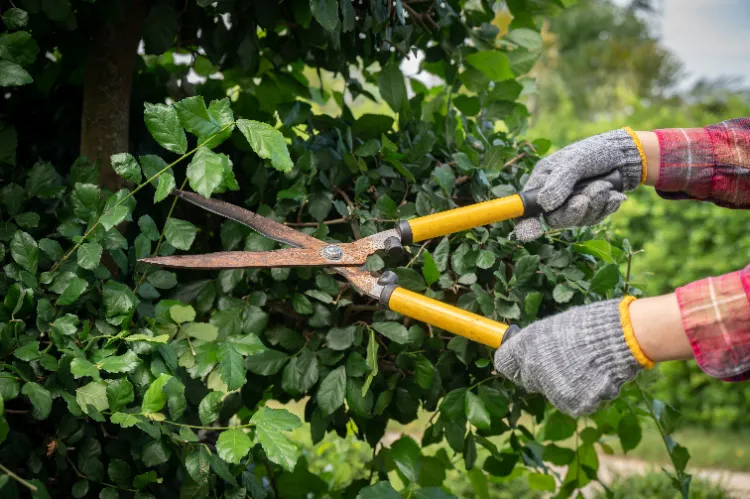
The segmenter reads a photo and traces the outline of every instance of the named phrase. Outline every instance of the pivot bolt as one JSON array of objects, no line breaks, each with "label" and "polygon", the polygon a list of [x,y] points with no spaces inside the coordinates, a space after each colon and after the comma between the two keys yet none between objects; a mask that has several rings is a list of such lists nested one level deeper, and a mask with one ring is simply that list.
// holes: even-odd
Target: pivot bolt
[{"label": "pivot bolt", "polygon": [[329,245],[324,247],[322,251],[322,256],[327,259],[332,260],[342,260],[344,252],[342,248],[336,245]]}]

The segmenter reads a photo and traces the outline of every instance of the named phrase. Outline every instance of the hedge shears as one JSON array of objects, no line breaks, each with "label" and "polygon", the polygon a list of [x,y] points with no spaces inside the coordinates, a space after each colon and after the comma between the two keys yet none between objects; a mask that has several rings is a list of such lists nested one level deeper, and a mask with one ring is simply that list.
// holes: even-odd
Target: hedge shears
[{"label": "hedge shears", "polygon": [[[403,315],[497,349],[513,334],[521,329],[517,326],[501,323],[441,302],[398,286],[398,276],[390,270],[378,275],[361,268],[369,256],[381,250],[391,253],[402,252],[404,246],[481,226],[524,216],[539,215],[542,211],[537,201],[538,191],[533,190],[416,218],[399,221],[395,228],[380,232],[350,243],[329,243],[242,208],[220,200],[207,198],[192,192],[176,190],[173,194],[203,209],[247,226],[264,236],[291,247],[269,251],[230,251],[196,255],[182,255],[142,258],[141,262],[172,268],[212,270],[229,269],[318,266],[327,267],[347,279],[359,293],[379,301],[380,305]],[[595,181],[604,180],[610,182],[615,190],[622,191],[622,180],[618,171],[606,175],[585,180],[576,185],[576,192]]]}]

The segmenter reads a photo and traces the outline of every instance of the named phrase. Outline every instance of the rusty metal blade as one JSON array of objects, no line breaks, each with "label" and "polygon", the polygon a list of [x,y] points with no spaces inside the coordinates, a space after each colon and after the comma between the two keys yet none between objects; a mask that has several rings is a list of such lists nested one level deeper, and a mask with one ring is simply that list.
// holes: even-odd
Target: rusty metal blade
[{"label": "rusty metal blade", "polygon": [[145,263],[174,268],[213,269],[257,268],[280,267],[317,266],[360,266],[364,264],[367,258],[367,254],[345,253],[339,260],[332,260],[323,256],[322,250],[327,245],[319,245],[313,248],[289,248],[272,251],[256,252],[235,251],[210,253],[199,255],[181,255],[144,258],[138,261]]},{"label": "rusty metal blade", "polygon": [[207,198],[195,193],[175,189],[174,195],[208,211],[250,227],[266,237],[297,248],[314,247],[325,243],[318,239],[245,209],[217,199]]}]

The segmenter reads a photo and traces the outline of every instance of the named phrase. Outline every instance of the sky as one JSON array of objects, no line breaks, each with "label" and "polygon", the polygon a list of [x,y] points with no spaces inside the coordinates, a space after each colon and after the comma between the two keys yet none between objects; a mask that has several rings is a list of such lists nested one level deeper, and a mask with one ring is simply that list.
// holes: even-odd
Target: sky
[{"label": "sky", "polygon": [[[711,79],[721,76],[742,76],[745,86],[750,86],[750,0],[658,0],[660,13],[652,21],[656,32],[660,34],[662,43],[682,61],[689,76],[686,85],[698,78],[707,78]],[[629,0],[616,0],[617,3],[628,4]]]}]

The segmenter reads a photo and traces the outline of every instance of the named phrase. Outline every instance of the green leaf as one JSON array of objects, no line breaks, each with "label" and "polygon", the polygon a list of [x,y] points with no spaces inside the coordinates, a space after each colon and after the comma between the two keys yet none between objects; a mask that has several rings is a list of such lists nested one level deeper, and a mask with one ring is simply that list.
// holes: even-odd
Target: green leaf
[{"label": "green leaf", "polygon": [[[251,120],[237,120],[237,127],[248,141],[251,147],[259,157],[266,159],[270,159],[273,167],[278,170],[283,172],[287,172],[291,171],[294,165],[289,154],[288,148],[283,136],[278,130],[267,124]],[[335,0],[324,0],[335,5]]]},{"label": "green leaf", "polygon": [[182,126],[189,132],[198,137],[208,137],[220,131],[220,127],[218,123],[210,113],[202,96],[196,96],[187,98],[175,103],[174,106]]},{"label": "green leaf", "polygon": [[324,416],[330,415],[343,405],[345,396],[346,380],[346,372],[344,366],[340,366],[328,374],[321,383],[317,393],[317,397],[318,406],[321,410]]},{"label": "green leaf", "polygon": [[100,380],[99,369],[91,362],[83,358],[78,357],[73,359],[70,365],[70,371],[76,379],[86,376],[90,377],[97,381]]},{"label": "green leaf", "polygon": [[7,29],[16,29],[21,28],[27,25],[28,21],[28,13],[22,9],[16,8],[10,8],[5,11],[2,15],[3,23]]},{"label": "green leaf", "polygon": [[491,425],[491,419],[490,414],[481,398],[468,390],[466,393],[466,398],[465,413],[470,423],[482,430],[488,430]]},{"label": "green leaf", "polygon": [[0,35],[0,57],[8,61],[16,63],[22,66],[26,66],[32,64],[35,60],[39,51],[39,47],[31,34],[25,31],[20,31],[13,33],[5,33]]},{"label": "green leaf", "polygon": [[109,407],[112,412],[116,412],[126,407],[130,403],[134,401],[134,392],[132,384],[128,380],[128,379],[124,377],[109,381],[106,390],[106,394]]},{"label": "green leaf", "polygon": [[282,409],[274,409],[263,407],[250,418],[255,425],[256,433],[263,449],[270,460],[290,471],[294,469],[297,459],[298,449],[282,432],[290,431],[300,427],[301,423],[298,417]]},{"label": "green leaf", "polygon": [[474,96],[460,95],[454,97],[453,102],[457,109],[466,115],[471,116],[477,115],[481,109],[480,102],[478,98]]},{"label": "green leaf", "polygon": [[198,323],[193,322],[181,325],[181,331],[188,336],[205,341],[215,341],[218,337],[218,329],[215,325],[208,323]]},{"label": "green leaf", "polygon": [[526,295],[524,305],[524,309],[527,319],[531,321],[535,320],[537,316],[538,311],[543,299],[543,294],[537,291],[535,291]]},{"label": "green leaf", "polygon": [[164,391],[165,386],[173,376],[166,374],[162,374],[150,384],[143,398],[141,412],[144,414],[148,414],[158,412],[163,408],[167,400],[167,395]]},{"label": "green leaf", "polygon": [[620,439],[623,451],[625,453],[637,447],[641,440],[642,436],[642,432],[641,427],[636,415],[632,412],[627,411],[620,420],[617,429],[617,433]]},{"label": "green leaf", "polygon": [[185,153],[187,149],[187,142],[185,133],[180,123],[176,110],[173,106],[164,104],[154,104],[144,103],[144,120],[148,130],[154,139],[163,147],[169,151],[181,155]]},{"label": "green leaf", "polygon": [[15,357],[23,361],[27,362],[40,358],[40,353],[39,348],[40,344],[37,340],[26,344],[16,349],[13,353],[14,357]]},{"label": "green leaf", "polygon": [[416,483],[419,477],[420,465],[420,459],[421,455],[419,446],[413,439],[407,436],[403,436],[391,445],[391,455],[397,468],[409,482]]},{"label": "green leaf", "polygon": [[428,250],[424,250],[423,254],[424,258],[422,273],[426,282],[427,286],[431,286],[431,285],[439,280],[440,276],[440,270],[439,270],[435,260]]},{"label": "green leaf", "polygon": [[103,287],[103,302],[106,312],[106,317],[114,317],[122,315],[127,315],[138,304],[138,299],[129,287],[121,283],[119,283],[109,280]]},{"label": "green leaf", "polygon": [[424,281],[417,271],[413,269],[404,267],[399,267],[393,270],[399,276],[399,285],[409,290],[417,292],[423,291],[426,289],[426,285]]},{"label": "green leaf", "polygon": [[239,464],[243,458],[247,455],[252,447],[252,442],[248,435],[241,429],[237,428],[224,431],[220,434],[216,443],[216,449],[220,458],[227,462],[234,464]]},{"label": "green leaf", "polygon": [[7,87],[22,86],[33,82],[33,79],[27,71],[26,71],[19,65],[8,61],[0,60],[0,87]]},{"label": "green leaf", "polygon": [[186,322],[190,322],[195,321],[196,313],[193,307],[189,305],[173,305],[169,310],[170,316],[177,324],[181,324]]},{"label": "green leaf", "polygon": [[39,261],[39,247],[33,237],[27,233],[22,231],[16,231],[14,234],[10,244],[11,256],[16,263],[32,274],[36,274]]},{"label": "green leaf", "polygon": [[129,216],[130,212],[127,206],[123,205],[115,206],[105,212],[100,218],[100,222],[106,231],[108,231],[121,223]]},{"label": "green leaf", "polygon": [[396,322],[377,322],[372,324],[372,328],[379,333],[399,344],[405,344],[409,342],[408,330],[401,324]]},{"label": "green leaf", "polygon": [[84,243],[78,248],[77,255],[77,262],[80,267],[89,270],[97,268],[101,259],[103,249],[101,245],[97,243]]},{"label": "green leaf", "polygon": [[509,32],[505,38],[518,45],[532,51],[541,50],[543,43],[541,35],[536,31],[525,28],[517,28]]},{"label": "green leaf", "polygon": [[476,266],[481,269],[488,269],[492,267],[495,263],[496,259],[495,253],[491,251],[487,250],[480,250],[476,262]]},{"label": "green leaf", "polygon": [[490,499],[488,481],[486,476],[482,470],[478,467],[474,467],[466,472],[474,492],[479,499]]},{"label": "green leaf", "polygon": [[310,10],[314,18],[326,31],[333,32],[337,30],[339,25],[338,6],[338,0],[310,0]]},{"label": "green leaf", "polygon": [[38,227],[41,218],[38,213],[30,212],[26,212],[18,214],[14,217],[17,224],[22,228],[34,228]]},{"label": "green leaf", "polygon": [[602,295],[614,289],[620,281],[620,273],[617,264],[608,264],[598,269],[591,280],[589,290]]},{"label": "green leaf", "polygon": [[304,348],[301,352],[290,360],[284,370],[282,380],[282,388],[289,393],[293,395],[300,395],[305,393],[313,387],[317,383],[319,375],[319,369],[317,357],[309,348]]},{"label": "green leaf", "polygon": [[209,425],[218,418],[222,406],[223,394],[215,391],[211,391],[202,399],[198,408],[200,423],[204,425]]},{"label": "green leaf", "polygon": [[147,443],[143,448],[141,457],[145,466],[150,467],[154,467],[166,463],[171,456],[171,449],[167,443],[161,440],[155,440]]},{"label": "green leaf", "polygon": [[556,303],[567,303],[574,297],[575,291],[571,288],[565,284],[559,284],[554,287],[553,293],[553,297]]},{"label": "green leaf", "polygon": [[389,482],[383,481],[361,489],[357,496],[357,499],[403,499],[403,496],[396,491]]},{"label": "green leaf", "polygon": [[529,486],[531,490],[535,490],[549,492],[556,492],[556,483],[554,477],[550,475],[539,473],[530,473],[528,476],[528,480]]},{"label": "green leaf", "polygon": [[364,114],[356,120],[352,129],[353,133],[358,137],[364,140],[381,137],[381,135],[390,131],[395,120],[390,116],[371,114]]},{"label": "green leaf", "polygon": [[423,356],[419,356],[415,361],[415,378],[418,385],[423,389],[428,390],[432,385],[435,373],[435,368],[430,360]]},{"label": "green leaf", "polygon": [[219,364],[219,371],[221,379],[226,384],[229,391],[237,390],[245,384],[246,380],[246,372],[242,355],[235,349],[232,343],[228,342],[223,342],[218,349],[217,356]]},{"label": "green leaf", "polygon": [[184,220],[173,218],[169,218],[165,224],[164,233],[166,239],[171,245],[180,250],[189,250],[194,240],[197,233],[196,227],[191,223]]},{"label": "green leaf", "polygon": [[414,499],[456,499],[456,497],[443,491],[441,488],[436,487],[420,488],[414,492]]},{"label": "green leaf", "polygon": [[245,363],[246,367],[253,373],[263,376],[269,376],[274,374],[281,370],[289,359],[289,357],[286,353],[271,349],[266,350],[246,358]]},{"label": "green leaf", "polygon": [[478,389],[478,395],[491,417],[495,419],[499,419],[505,417],[509,409],[509,400],[504,394],[496,390],[485,385],[480,385]]},{"label": "green leaf", "polygon": [[590,255],[606,263],[616,263],[622,255],[622,251],[612,246],[609,242],[602,240],[592,240],[581,243],[573,244],[573,250],[581,254]]},{"label": "green leaf", "polygon": [[195,154],[187,168],[186,173],[191,188],[196,192],[207,198],[213,194],[222,183],[224,176],[224,169],[222,157],[220,155],[205,147],[201,147]]},{"label": "green leaf", "polygon": [[161,483],[162,479],[157,476],[156,472],[152,470],[148,472],[135,476],[133,480],[133,486],[137,489],[142,489],[152,483]]},{"label": "green leaf", "polygon": [[518,260],[515,265],[513,271],[513,276],[519,284],[533,278],[539,267],[540,259],[539,255],[526,255]]},{"label": "green leaf", "polygon": [[102,360],[98,365],[99,368],[110,373],[127,373],[132,371],[139,365],[140,361],[139,357],[131,350],[128,350],[124,355],[108,357]]},{"label": "green leaf", "polygon": [[349,326],[344,328],[334,328],[330,329],[326,336],[326,346],[333,350],[339,351],[348,349],[353,344],[356,328],[355,326]]},{"label": "green leaf", "polygon": [[99,412],[109,409],[109,405],[106,393],[107,389],[107,384],[103,381],[88,382],[88,384],[76,390],[76,401],[81,409],[86,413],[88,405],[92,406]]},{"label": "green leaf", "polygon": [[205,447],[201,446],[198,449],[186,455],[185,460],[185,467],[189,475],[194,481],[199,483],[208,479],[210,472],[210,453]]},{"label": "green leaf", "polygon": [[37,420],[42,420],[47,419],[51,411],[52,405],[52,397],[49,391],[36,383],[25,383],[21,391],[22,394],[28,397],[32,405],[32,417]]},{"label": "green leaf", "polygon": [[10,215],[15,215],[20,211],[23,206],[25,195],[25,191],[20,185],[12,183],[4,186],[0,191],[0,201]]},{"label": "green leaf", "polygon": [[311,315],[314,311],[313,306],[309,299],[303,295],[299,293],[295,293],[292,297],[292,305],[295,311],[300,314],[305,315]]},{"label": "green leaf", "polygon": [[158,270],[149,274],[148,275],[148,282],[156,288],[159,289],[171,289],[177,285],[177,280],[176,275],[172,272],[162,270]]},{"label": "green leaf", "polygon": [[141,231],[141,234],[147,238],[152,241],[156,241],[159,239],[160,235],[159,229],[153,219],[148,215],[144,215],[139,218],[138,222],[138,226]]},{"label": "green leaf", "polygon": [[444,398],[440,406],[440,413],[448,420],[454,420],[465,414],[467,402],[467,388],[459,388],[448,393]]},{"label": "green leaf", "polygon": [[[176,183],[173,174],[166,172],[158,176],[158,184],[154,196],[154,203],[157,203],[165,199],[176,187]],[[168,224],[172,219],[171,218],[167,220]]]},{"label": "green leaf", "polygon": [[386,101],[393,111],[399,112],[407,97],[406,88],[403,75],[400,70],[397,62],[391,61],[378,73],[378,86],[382,98]]},{"label": "green leaf", "polygon": [[111,156],[110,161],[115,172],[127,181],[138,184],[142,181],[141,169],[134,157],[128,153],[119,153]]},{"label": "green leaf", "polygon": [[121,487],[130,487],[130,466],[127,462],[120,459],[113,459],[109,461],[107,473],[110,479],[115,484]]},{"label": "green leaf", "polygon": [[577,427],[577,424],[575,419],[559,411],[554,411],[548,418],[544,428],[544,434],[545,440],[556,441],[567,439],[574,434]]},{"label": "green leaf", "polygon": [[508,58],[505,54],[496,50],[488,50],[473,53],[466,56],[466,62],[482,72],[491,80],[497,82],[514,78]]}]

